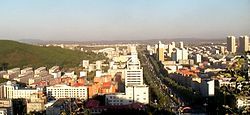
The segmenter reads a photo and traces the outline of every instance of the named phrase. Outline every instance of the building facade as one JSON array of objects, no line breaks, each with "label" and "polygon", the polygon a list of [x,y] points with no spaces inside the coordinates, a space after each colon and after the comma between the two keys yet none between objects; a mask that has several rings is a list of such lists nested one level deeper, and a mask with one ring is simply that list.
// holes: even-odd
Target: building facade
[{"label": "building facade", "polygon": [[132,58],[128,60],[127,64],[127,68],[125,70],[125,85],[128,86],[139,85],[143,85],[143,70],[140,65],[140,62],[138,58],[132,57]]},{"label": "building facade", "polygon": [[125,93],[121,93],[109,94],[105,96],[105,101],[106,105],[126,105],[134,103],[138,103],[147,104],[149,103],[149,94],[148,90],[149,90],[148,86],[144,85],[140,85],[142,86],[126,86],[125,91]]},{"label": "building facade", "polygon": [[80,86],[76,87],[70,86],[64,84],[62,85],[58,85],[47,87],[46,91],[47,93],[48,98],[52,98],[52,97],[57,99],[62,98],[72,98],[87,99],[88,97],[88,90],[86,86]]},{"label": "building facade", "polygon": [[164,61],[164,53],[165,47],[164,49],[164,44],[163,44],[159,41],[157,52],[158,56],[157,54],[158,58],[159,61]]},{"label": "building facade", "polygon": [[238,49],[239,53],[243,53],[249,50],[248,48],[249,44],[249,37],[247,36],[240,36],[239,39],[239,43],[238,47],[240,47]]},{"label": "building facade", "polygon": [[235,53],[236,51],[236,40],[234,36],[228,36],[227,39],[227,51],[231,53]]}]

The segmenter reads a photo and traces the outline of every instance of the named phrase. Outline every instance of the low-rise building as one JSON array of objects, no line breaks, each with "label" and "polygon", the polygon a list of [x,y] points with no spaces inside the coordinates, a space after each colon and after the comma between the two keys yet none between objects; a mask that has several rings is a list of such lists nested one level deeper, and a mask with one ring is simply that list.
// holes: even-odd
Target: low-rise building
[{"label": "low-rise building", "polygon": [[42,71],[46,71],[46,67],[40,67],[35,70],[35,74],[38,74],[42,72]]},{"label": "low-rise building", "polygon": [[3,78],[3,75],[8,73],[5,71],[0,71],[0,78]]},{"label": "low-rise building", "polygon": [[88,97],[88,91],[86,86],[77,86],[79,87],[70,86],[63,84],[58,84],[60,85],[56,85],[47,87],[46,91],[47,93],[48,98],[57,98],[55,99],[64,98],[74,98],[87,99]]},{"label": "low-rise building", "polygon": [[61,73],[60,68],[59,66],[53,66],[53,67],[49,69],[49,74],[53,75],[55,77],[53,78],[57,78],[61,77]]},{"label": "low-rise building", "polygon": [[45,97],[41,94],[32,94],[30,99],[28,100],[27,101],[27,114],[29,114],[31,112],[41,112],[45,110],[45,105],[46,97]]},{"label": "low-rise building", "polygon": [[29,67],[28,67],[26,68],[25,68],[21,70],[21,74],[25,74],[27,72],[33,72],[33,68]]},{"label": "low-rise building", "polygon": [[12,101],[9,99],[0,99],[0,115],[12,115],[13,113],[13,108]]},{"label": "low-rise building", "polygon": [[108,105],[126,105],[134,103],[138,103],[147,104],[149,103],[149,90],[148,86],[144,85],[140,85],[142,86],[126,86],[125,89],[125,93],[119,93],[109,94],[105,95],[105,103]]},{"label": "low-rise building", "polygon": [[20,75],[20,68],[15,68],[7,70],[8,75],[9,74],[14,73],[19,73]]},{"label": "low-rise building", "polygon": [[0,91],[1,93],[0,92],[0,97],[4,98],[5,99],[15,99],[19,98],[30,99],[31,94],[37,93],[41,90],[39,89],[23,88],[19,88],[17,84],[14,82],[9,81],[1,85]]}]

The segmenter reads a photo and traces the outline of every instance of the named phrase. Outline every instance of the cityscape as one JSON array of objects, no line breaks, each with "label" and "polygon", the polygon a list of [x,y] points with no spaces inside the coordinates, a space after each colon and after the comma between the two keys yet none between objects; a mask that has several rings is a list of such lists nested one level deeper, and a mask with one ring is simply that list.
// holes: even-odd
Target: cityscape
[{"label": "cityscape", "polygon": [[[250,1],[242,0],[237,3],[233,1],[228,2],[223,0],[226,6],[242,5],[238,9],[233,10],[228,7],[223,7],[215,0],[199,2],[179,0],[175,2],[169,0],[150,2],[145,0],[132,2],[120,0],[121,4],[113,0],[104,2],[90,1],[77,1],[71,2],[67,1],[44,1],[30,2],[24,1],[8,2],[0,1],[0,15],[4,20],[0,20],[0,115],[72,115],[125,114],[148,115],[250,115],[250,43],[249,39],[250,33],[250,14]],[[191,17],[183,22],[182,15]],[[225,13],[235,18],[228,19]],[[209,6],[215,6],[212,11]],[[169,14],[158,12],[162,10]],[[212,19],[206,18],[205,14]]]}]

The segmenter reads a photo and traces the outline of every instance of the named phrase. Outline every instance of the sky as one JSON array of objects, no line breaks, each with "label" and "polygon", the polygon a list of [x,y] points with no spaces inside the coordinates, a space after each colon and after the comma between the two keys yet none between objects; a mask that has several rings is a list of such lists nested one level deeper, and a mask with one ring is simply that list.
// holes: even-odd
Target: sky
[{"label": "sky", "polygon": [[0,0],[0,39],[11,39],[15,40],[24,39],[54,40],[73,41],[87,41],[110,40],[135,40],[158,39],[166,39],[185,38],[189,39],[194,38],[199,38],[203,39],[208,38],[224,38],[229,35],[239,36],[242,35],[250,35],[250,0]]}]

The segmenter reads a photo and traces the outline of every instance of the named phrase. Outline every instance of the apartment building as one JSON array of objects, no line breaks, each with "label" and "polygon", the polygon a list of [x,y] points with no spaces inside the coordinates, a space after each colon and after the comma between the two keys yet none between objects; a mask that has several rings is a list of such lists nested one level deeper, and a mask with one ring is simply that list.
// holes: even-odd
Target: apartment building
[{"label": "apartment building", "polygon": [[143,85],[143,69],[141,68],[139,59],[135,57],[131,57],[127,62],[127,68],[125,70],[125,85],[127,86],[142,85]]},{"label": "apartment building", "polygon": [[64,98],[74,98],[87,99],[88,97],[88,90],[86,86],[77,86],[79,87],[64,85],[66,84],[60,84],[56,85],[47,87],[46,91],[47,93],[48,98],[57,98],[55,99]]},{"label": "apartment building", "polygon": [[15,82],[7,81],[7,82],[1,85],[0,90],[1,90],[0,97],[6,99],[15,99],[19,98],[30,99],[30,96],[35,93],[37,93],[41,90],[40,89],[26,88],[19,88],[17,84]]},{"label": "apartment building", "polygon": [[105,101],[106,105],[126,105],[134,103],[138,103],[147,104],[149,103],[149,91],[148,93],[149,87],[145,85],[140,85],[138,86],[126,86],[125,91],[125,93],[121,93],[107,94],[105,97]]}]

